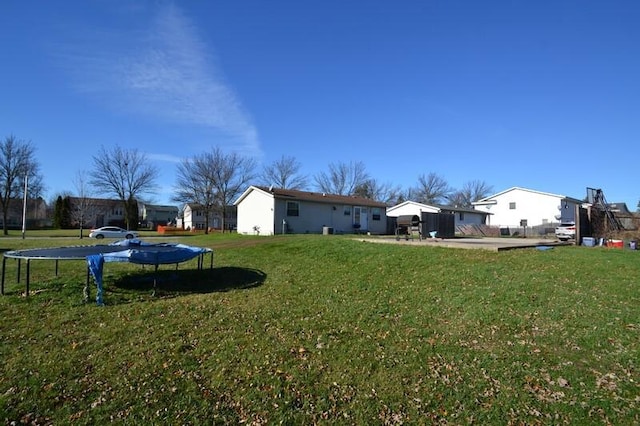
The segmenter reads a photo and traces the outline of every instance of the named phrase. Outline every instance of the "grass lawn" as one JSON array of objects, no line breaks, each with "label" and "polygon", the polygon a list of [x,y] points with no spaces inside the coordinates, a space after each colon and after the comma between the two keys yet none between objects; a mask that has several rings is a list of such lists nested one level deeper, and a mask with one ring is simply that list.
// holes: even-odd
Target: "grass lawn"
[{"label": "grass lawn", "polygon": [[[16,261],[6,260],[6,295],[0,298],[0,421],[45,424],[125,422],[163,424],[241,423],[332,424],[640,424],[640,251],[568,246],[545,251],[522,249],[503,252],[367,243],[344,236],[294,236],[260,237],[214,234],[168,238],[191,245],[214,248],[215,269],[197,272],[195,260],[176,267],[161,267],[156,296],[152,296],[152,268],[118,263],[105,264],[105,307],[81,303],[87,268],[83,261],[61,261],[56,277],[53,261],[31,261],[31,296],[20,296],[25,284],[16,284]],[[71,237],[37,238],[31,233],[27,239],[0,237],[2,250],[96,243]]]}]

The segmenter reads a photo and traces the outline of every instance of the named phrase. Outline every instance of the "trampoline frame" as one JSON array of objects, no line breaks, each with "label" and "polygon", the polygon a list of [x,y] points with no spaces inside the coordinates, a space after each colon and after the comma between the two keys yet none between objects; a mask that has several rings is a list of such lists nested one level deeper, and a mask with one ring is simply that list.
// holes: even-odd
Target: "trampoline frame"
[{"label": "trampoline frame", "polygon": [[[18,263],[17,268],[17,283],[20,284],[21,272],[21,263],[22,259],[26,259],[25,296],[29,296],[30,284],[30,264],[31,260],[55,260],[55,276],[58,276],[59,260],[82,260],[87,261],[87,257],[91,255],[114,253],[130,250],[132,247],[113,245],[87,245],[85,246],[73,246],[29,249],[6,251],[3,255],[2,270],[0,284],[0,295],[5,295],[5,288],[6,262],[8,258],[16,259]],[[203,270],[204,266],[204,255],[210,253],[210,269],[213,269],[213,250],[208,248],[199,248],[204,251],[197,255],[197,270]],[[175,264],[177,270],[180,263],[193,259],[193,258],[177,262],[156,262],[152,263],[138,262],[129,262],[143,265],[154,265],[154,272],[157,272],[160,264]],[[87,270],[86,281],[84,289],[84,298],[88,301],[91,275],[90,268],[87,264]],[[152,252],[154,248],[165,247],[173,247],[168,245],[141,245],[134,248],[140,250]],[[72,252],[83,252],[83,255],[76,254],[74,255],[60,256],[46,255],[47,252],[55,253],[62,251]],[[156,281],[154,277],[154,290],[155,292]]]}]

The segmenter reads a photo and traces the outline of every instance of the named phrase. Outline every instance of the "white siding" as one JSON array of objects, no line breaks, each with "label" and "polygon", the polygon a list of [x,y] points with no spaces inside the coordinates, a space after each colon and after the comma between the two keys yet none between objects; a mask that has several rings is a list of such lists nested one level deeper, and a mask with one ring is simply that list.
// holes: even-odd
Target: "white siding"
[{"label": "white siding", "polygon": [[[204,230],[206,223],[204,211],[198,204],[194,205],[186,204],[183,210],[183,217],[182,224],[184,229],[193,230]],[[219,216],[212,213],[210,213],[208,225],[210,230],[213,229],[219,229],[221,225]]]},{"label": "white siding", "polygon": [[[559,221],[554,217],[560,213],[558,207],[561,203],[564,197],[552,194],[544,193],[517,188],[486,199],[480,204],[476,205],[476,209],[492,213],[490,217],[490,225],[502,227],[519,227],[521,220],[526,219],[528,226],[535,226],[556,223]],[[488,204],[484,202],[488,202],[492,201],[496,204]]]},{"label": "white siding", "polygon": [[237,203],[237,232],[243,234],[248,234],[253,235],[258,233],[255,229],[259,229],[259,235],[272,235],[275,233],[274,224],[275,222],[274,217],[274,198],[272,195],[260,190],[255,189],[248,193],[241,203]]}]

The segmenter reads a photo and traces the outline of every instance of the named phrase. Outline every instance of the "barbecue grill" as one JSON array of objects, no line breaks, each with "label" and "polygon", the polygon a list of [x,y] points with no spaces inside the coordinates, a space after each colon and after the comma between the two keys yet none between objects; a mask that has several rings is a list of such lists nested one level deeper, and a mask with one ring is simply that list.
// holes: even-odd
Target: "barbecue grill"
[{"label": "barbecue grill", "polygon": [[396,224],[396,231],[395,229],[396,240],[399,240],[403,235],[406,241],[410,236],[412,240],[417,233],[419,239],[422,239],[421,225],[421,221],[419,215],[402,215],[397,217]]}]

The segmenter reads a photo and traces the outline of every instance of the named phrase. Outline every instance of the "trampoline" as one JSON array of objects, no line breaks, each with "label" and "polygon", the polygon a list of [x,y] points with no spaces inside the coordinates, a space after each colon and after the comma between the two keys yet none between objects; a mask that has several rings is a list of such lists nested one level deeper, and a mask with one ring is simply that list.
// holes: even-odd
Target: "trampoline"
[{"label": "trampoline", "polygon": [[29,296],[30,274],[30,260],[55,260],[55,274],[58,275],[58,261],[63,260],[87,260],[87,277],[85,289],[85,299],[88,298],[90,278],[92,274],[98,288],[97,303],[102,305],[102,271],[104,262],[126,262],[144,265],[153,265],[156,272],[160,264],[175,264],[177,269],[178,264],[194,258],[198,259],[198,270],[203,269],[204,259],[205,254],[210,254],[210,268],[213,269],[213,249],[196,247],[175,243],[148,243],[135,239],[120,241],[107,245],[78,246],[29,249],[10,251],[4,253],[0,286],[0,294],[4,295],[6,262],[9,257],[18,260],[17,275],[17,282],[20,283],[21,267],[21,259],[26,260],[25,295]]}]

